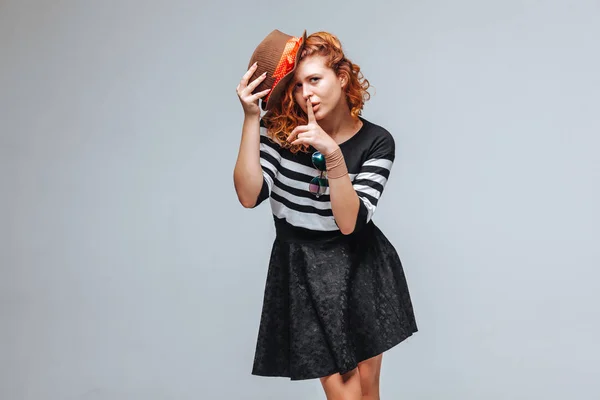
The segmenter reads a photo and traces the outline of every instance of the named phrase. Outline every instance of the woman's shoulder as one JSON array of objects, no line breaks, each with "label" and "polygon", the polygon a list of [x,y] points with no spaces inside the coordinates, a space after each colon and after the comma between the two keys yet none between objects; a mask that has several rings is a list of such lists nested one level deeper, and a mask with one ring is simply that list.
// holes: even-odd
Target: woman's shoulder
[{"label": "woman's shoulder", "polygon": [[369,133],[362,136],[368,136],[372,141],[377,142],[389,142],[394,143],[394,138],[390,131],[382,126],[368,120],[362,117],[363,125],[364,129]]},{"label": "woman's shoulder", "polygon": [[363,127],[362,127],[359,135],[356,135],[358,140],[357,140],[350,146],[357,148],[361,148],[366,150],[370,153],[376,152],[377,153],[395,153],[395,141],[393,135],[384,127],[362,117],[360,117],[363,122]]}]

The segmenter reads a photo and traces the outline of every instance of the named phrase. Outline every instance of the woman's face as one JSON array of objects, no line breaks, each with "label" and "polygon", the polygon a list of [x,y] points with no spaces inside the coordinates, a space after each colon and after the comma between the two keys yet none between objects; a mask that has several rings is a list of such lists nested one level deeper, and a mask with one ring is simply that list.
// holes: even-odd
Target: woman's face
[{"label": "woman's face", "polygon": [[294,86],[294,98],[304,112],[307,112],[307,99],[310,98],[317,121],[330,115],[346,100],[343,88],[345,81],[343,75],[338,77],[333,70],[324,64],[326,60],[323,56],[317,55],[313,55],[304,58],[299,62],[292,83]]}]

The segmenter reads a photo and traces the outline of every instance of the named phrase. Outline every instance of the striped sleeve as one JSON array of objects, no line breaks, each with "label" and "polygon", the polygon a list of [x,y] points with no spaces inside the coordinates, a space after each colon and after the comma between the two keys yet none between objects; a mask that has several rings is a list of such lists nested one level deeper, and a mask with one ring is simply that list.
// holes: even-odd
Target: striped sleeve
[{"label": "striped sleeve", "polygon": [[375,211],[389,177],[390,173],[395,157],[395,143],[391,134],[387,133],[375,141],[353,182],[353,186],[360,200],[360,202],[355,231],[359,230],[371,220]]},{"label": "striped sleeve", "polygon": [[278,171],[281,159],[279,151],[279,146],[270,139],[267,134],[267,130],[264,126],[261,119],[260,134],[260,160],[263,176],[263,184],[255,205],[253,206],[256,207],[270,196]]}]

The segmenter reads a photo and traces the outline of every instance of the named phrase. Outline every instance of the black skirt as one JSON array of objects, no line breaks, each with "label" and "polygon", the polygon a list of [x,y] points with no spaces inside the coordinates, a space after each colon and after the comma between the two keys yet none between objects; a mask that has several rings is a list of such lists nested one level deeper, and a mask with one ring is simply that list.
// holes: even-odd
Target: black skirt
[{"label": "black skirt", "polygon": [[317,236],[276,220],[277,235],[273,244],[265,289],[252,375],[288,377],[292,380],[310,379],[353,370],[362,361],[377,355],[393,347],[418,331],[407,284],[400,259],[395,249],[380,230],[371,222],[357,234],[345,236],[341,234]]}]

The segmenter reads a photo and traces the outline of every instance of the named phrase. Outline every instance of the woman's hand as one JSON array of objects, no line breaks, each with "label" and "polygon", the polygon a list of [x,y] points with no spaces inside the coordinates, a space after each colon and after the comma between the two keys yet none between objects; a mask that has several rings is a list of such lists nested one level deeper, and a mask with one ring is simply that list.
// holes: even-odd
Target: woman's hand
[{"label": "woman's hand", "polygon": [[310,145],[320,152],[324,155],[329,154],[335,150],[338,146],[337,144],[318,124],[315,117],[311,101],[307,98],[307,109],[308,121],[307,125],[299,125],[291,132],[287,139],[287,141],[293,144],[305,144]]},{"label": "woman's hand", "polygon": [[237,94],[239,98],[246,116],[253,116],[260,115],[259,99],[265,96],[272,89],[267,89],[252,95],[253,90],[266,78],[266,72],[248,84],[249,80],[255,72],[257,67],[256,61],[243,76],[236,89]]}]

